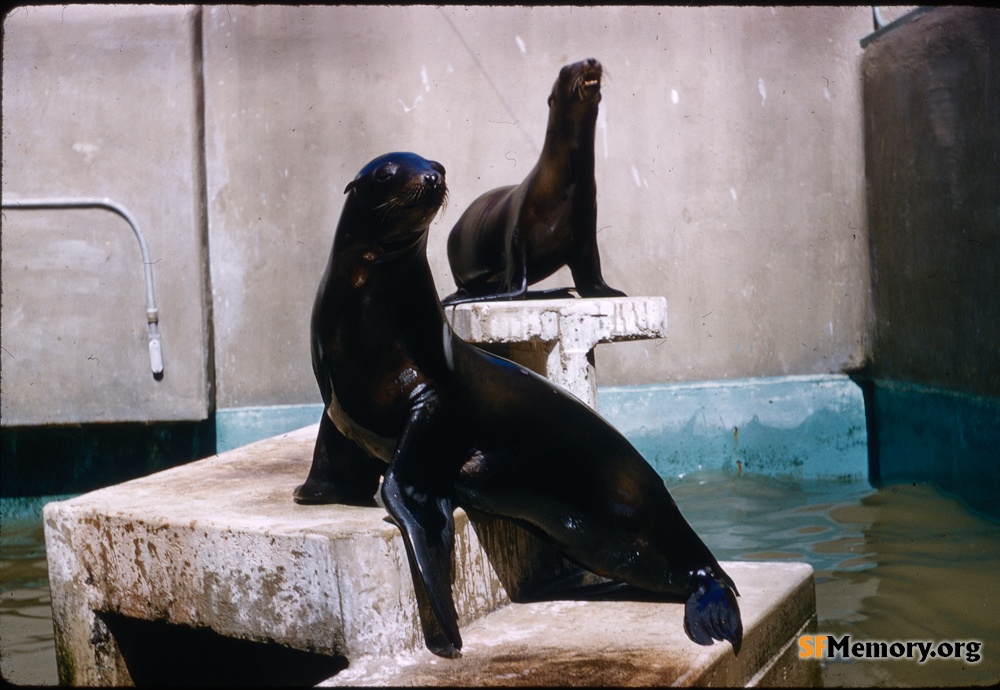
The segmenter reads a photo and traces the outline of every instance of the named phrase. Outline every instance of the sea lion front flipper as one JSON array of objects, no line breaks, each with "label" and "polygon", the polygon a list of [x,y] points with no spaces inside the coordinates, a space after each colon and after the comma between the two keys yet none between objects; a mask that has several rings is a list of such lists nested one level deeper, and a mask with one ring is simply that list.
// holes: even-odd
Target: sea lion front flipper
[{"label": "sea lion front flipper", "polygon": [[573,257],[567,262],[574,280],[574,285],[580,296],[585,298],[606,297],[623,297],[627,296],[624,292],[610,287],[603,279],[595,232],[591,239],[585,241]]},{"label": "sea lion front flipper", "polygon": [[453,501],[440,481],[435,481],[435,473],[431,470],[434,456],[427,430],[431,423],[436,402],[432,393],[417,402],[386,472],[381,492],[385,507],[401,531],[409,563],[426,645],[430,651],[440,656],[451,658],[460,656],[462,642],[451,592],[451,558],[454,541]]},{"label": "sea lion front flipper", "polygon": [[742,642],[743,628],[735,591],[724,581],[716,577],[709,567],[697,571],[691,575],[688,587],[689,595],[685,605],[684,630],[692,641],[702,645],[712,645],[714,640],[728,640],[732,645],[734,653],[738,655]]},{"label": "sea lion front flipper", "polygon": [[295,488],[293,496],[295,502],[302,504],[327,504],[331,503],[368,506],[375,506],[374,495],[377,489],[384,463],[370,456],[341,433],[325,411],[321,420],[313,455],[313,460],[306,482]]}]

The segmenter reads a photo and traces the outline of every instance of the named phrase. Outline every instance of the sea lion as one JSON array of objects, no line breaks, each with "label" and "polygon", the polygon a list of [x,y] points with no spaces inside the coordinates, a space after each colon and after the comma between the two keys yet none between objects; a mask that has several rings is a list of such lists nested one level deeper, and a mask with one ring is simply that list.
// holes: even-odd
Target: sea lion
[{"label": "sea lion", "polygon": [[565,265],[569,265],[577,292],[583,297],[620,297],[626,294],[607,285],[602,276],[596,233],[597,210],[594,153],[595,126],[601,95],[602,65],[592,58],[562,67],[548,100],[549,114],[544,146],[537,164],[519,185],[500,187],[478,197],[461,216],[448,237],[447,252],[457,291],[442,300],[446,305],[475,301],[520,299],[529,296],[570,295],[567,288],[528,294],[527,287],[548,277]]},{"label": "sea lion", "polygon": [[352,181],[312,312],[312,362],[325,405],[309,475],[293,496],[298,503],[335,502],[372,505],[380,474],[382,503],[403,534],[426,644],[435,655],[458,657],[462,642],[451,592],[451,554],[454,543],[453,507],[458,505],[519,523],[546,538],[562,555],[591,572],[653,592],[686,596],[684,630],[698,644],[728,639],[738,653],[743,633],[734,584],[679,512],[662,479],[621,434],[574,396],[525,368],[472,346],[456,336],[446,320],[425,254],[429,224],[447,195],[444,167],[411,153],[389,153],[370,162]]}]

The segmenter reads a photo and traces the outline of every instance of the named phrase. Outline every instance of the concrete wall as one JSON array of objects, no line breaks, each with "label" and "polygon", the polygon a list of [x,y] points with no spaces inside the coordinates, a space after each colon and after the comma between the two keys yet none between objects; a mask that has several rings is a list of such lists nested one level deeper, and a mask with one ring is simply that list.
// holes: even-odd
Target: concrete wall
[{"label": "concrete wall", "polygon": [[1000,87],[1000,11],[986,8],[949,7],[936,9],[875,40],[864,52],[863,73],[874,304],[872,376],[994,397],[1000,396]]},{"label": "concrete wall", "polygon": [[[671,316],[667,341],[598,347],[601,385],[838,371],[864,362],[868,275],[860,109],[859,38],[872,30],[868,8],[372,8],[212,7],[205,10],[206,136],[219,407],[318,401],[306,350],[309,309],[342,205],[342,190],[366,161],[388,150],[412,150],[446,165],[451,195],[447,209],[433,226],[428,251],[441,296],[454,290],[444,250],[447,233],[471,199],[494,186],[517,182],[533,167],[544,137],[548,94],[561,65],[592,55],[608,70],[596,143],[601,256],[608,282],[634,295],[666,295]],[[544,284],[567,284],[568,270]]]},{"label": "concrete wall", "polygon": [[202,146],[200,140],[200,13],[191,7],[104,7],[79,6],[19,7],[5,17],[3,44],[3,199],[108,197],[128,208],[149,243],[165,373],[159,382],[153,378],[148,351],[143,258],[132,230],[124,219],[100,209],[66,211],[4,210],[2,221],[2,424],[6,426],[93,422],[204,420],[211,408],[210,340],[206,297]]},{"label": "concrete wall", "polygon": [[[601,385],[835,372],[864,364],[869,294],[858,40],[872,29],[870,8],[482,7],[84,7],[20,9],[5,18],[3,194],[113,194],[143,217],[155,257],[167,362],[165,380],[152,390],[143,342],[141,282],[134,303],[99,311],[88,298],[72,309],[83,317],[61,326],[50,313],[68,278],[91,286],[102,274],[101,237],[72,237],[58,281],[45,281],[55,257],[35,239],[68,220],[31,220],[47,227],[12,231],[28,222],[6,214],[3,237],[3,424],[36,422],[50,412],[55,387],[77,417],[57,416],[43,421],[171,418],[152,401],[183,379],[189,419],[218,408],[318,402],[307,346],[309,310],[341,209],[343,187],[370,158],[390,150],[412,150],[445,164],[452,197],[433,227],[428,252],[441,296],[453,289],[444,249],[448,230],[474,196],[494,186],[518,182],[534,163],[543,141],[549,91],[561,65],[593,55],[607,71],[596,145],[600,246],[606,279],[630,294],[668,297],[668,339],[597,348]],[[198,135],[204,125],[207,249],[199,243]],[[92,342],[114,350],[99,365],[115,382],[102,387],[85,373]],[[78,344],[48,353],[49,343],[65,330]],[[125,310],[140,316],[119,334],[114,323]],[[118,231],[115,252],[134,251],[126,232]],[[139,282],[121,267],[113,285]],[[29,387],[47,385],[51,395],[31,397]],[[204,111],[196,101],[200,76],[204,76]],[[542,287],[569,283],[565,270]],[[17,329],[31,311],[35,330]],[[30,377],[19,368],[35,359]]]},{"label": "concrete wall", "polygon": [[961,496],[972,508],[1000,517],[1000,466],[997,461],[1000,444],[1000,88],[1000,10],[968,7],[939,7],[879,37],[866,48],[863,61],[866,155],[869,196],[873,303],[872,320],[872,356],[864,383],[872,480],[877,482],[930,481]]}]

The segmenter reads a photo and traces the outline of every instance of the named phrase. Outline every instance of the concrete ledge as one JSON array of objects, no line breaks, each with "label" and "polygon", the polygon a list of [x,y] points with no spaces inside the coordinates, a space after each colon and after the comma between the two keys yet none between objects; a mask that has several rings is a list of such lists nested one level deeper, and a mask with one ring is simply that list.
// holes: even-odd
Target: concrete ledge
[{"label": "concrete ledge", "polygon": [[[292,491],[307,475],[318,424],[206,459],[44,507],[43,514],[60,679],[63,684],[98,685],[129,684],[130,678],[114,638],[96,613],[113,613],[136,619],[210,629],[222,635],[350,659],[365,655],[396,654],[424,646],[403,541],[381,507],[305,506],[292,502]],[[566,564],[536,538],[519,529],[483,519],[475,529],[463,510],[455,511],[454,597],[462,626],[509,601],[507,594],[527,582],[565,572]],[[489,557],[479,541],[479,532],[493,552]]]},{"label": "concrete ledge", "polygon": [[622,297],[617,298],[533,300],[469,303],[446,307],[445,311],[455,332],[462,338],[519,363],[561,385],[596,410],[597,406],[597,383],[592,350],[597,344],[666,337],[667,306],[665,297]]},{"label": "concrete ledge", "polygon": [[462,658],[445,661],[424,650],[394,658],[374,658],[352,661],[350,667],[320,685],[409,686],[508,686],[512,685],[653,686],[806,686],[818,684],[818,663],[798,659],[796,641],[800,635],[815,632],[815,602],[813,569],[805,563],[725,562],[724,566],[738,584],[745,629],[744,644],[739,657],[734,656],[729,643],[703,647],[691,642],[682,630],[683,610],[682,604],[621,601],[557,601],[509,605],[476,622],[466,633]]},{"label": "concrete ledge", "polygon": [[[350,668],[329,682],[356,683],[446,681],[432,672],[438,668],[450,678],[487,682],[517,659],[532,683],[556,671],[566,677],[575,663],[630,673],[656,659],[656,670],[637,677],[652,682],[743,683],[770,664],[795,632],[808,623],[815,611],[811,568],[797,564],[726,563],[740,590],[745,626],[744,650],[736,663],[727,644],[701,649],[683,635],[681,604],[561,601],[527,605],[507,605],[525,583],[565,573],[568,564],[520,528],[457,511],[453,591],[466,645],[462,661],[448,663],[425,652],[402,538],[381,507],[301,506],[291,501],[292,490],[307,475],[317,424],[191,464],[45,506],[43,513],[60,683],[74,685],[128,685],[134,680],[105,614],[171,624],[181,630],[208,629],[222,636],[347,659]],[[157,645],[131,642],[144,653],[161,654]],[[604,682],[619,682],[602,670]]]}]

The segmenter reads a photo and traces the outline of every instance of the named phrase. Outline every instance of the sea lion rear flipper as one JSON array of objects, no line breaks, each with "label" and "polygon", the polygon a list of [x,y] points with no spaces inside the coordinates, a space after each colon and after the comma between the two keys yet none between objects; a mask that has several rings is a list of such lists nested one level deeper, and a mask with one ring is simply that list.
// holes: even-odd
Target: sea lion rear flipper
[{"label": "sea lion rear flipper", "polygon": [[454,541],[453,503],[439,482],[433,481],[434,472],[428,472],[428,454],[420,449],[422,433],[433,413],[433,405],[417,404],[384,477],[381,493],[385,507],[401,531],[409,563],[426,645],[436,655],[452,658],[459,656],[462,642],[451,592],[451,558]]},{"label": "sea lion rear flipper", "polygon": [[735,591],[724,581],[716,577],[710,568],[695,571],[691,576],[688,588],[689,596],[685,604],[684,630],[692,641],[702,645],[712,645],[714,640],[728,640],[732,645],[734,653],[738,655],[742,642],[743,628]]},{"label": "sea lion rear flipper", "polygon": [[313,455],[313,461],[306,482],[295,488],[293,496],[295,502],[302,504],[325,504],[332,503],[367,506],[375,506],[374,496],[384,463],[370,456],[341,433],[325,411],[321,420]]}]

